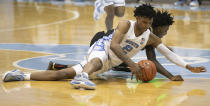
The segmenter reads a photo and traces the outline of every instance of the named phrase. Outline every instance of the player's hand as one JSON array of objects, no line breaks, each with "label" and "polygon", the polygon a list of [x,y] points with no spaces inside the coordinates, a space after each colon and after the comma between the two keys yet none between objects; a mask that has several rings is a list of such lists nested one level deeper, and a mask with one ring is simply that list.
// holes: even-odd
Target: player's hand
[{"label": "player's hand", "polygon": [[191,71],[191,72],[195,73],[206,72],[207,71],[205,67],[203,66],[197,67],[193,67],[189,65],[188,65],[185,67]]},{"label": "player's hand", "polygon": [[136,63],[131,67],[130,68],[130,69],[132,73],[131,80],[133,79],[133,75],[136,75],[136,79],[137,81],[142,79],[142,75],[143,77],[141,69],[143,67],[141,67]]},{"label": "player's hand", "polygon": [[177,75],[172,77],[169,79],[172,81],[184,81],[181,75]]}]

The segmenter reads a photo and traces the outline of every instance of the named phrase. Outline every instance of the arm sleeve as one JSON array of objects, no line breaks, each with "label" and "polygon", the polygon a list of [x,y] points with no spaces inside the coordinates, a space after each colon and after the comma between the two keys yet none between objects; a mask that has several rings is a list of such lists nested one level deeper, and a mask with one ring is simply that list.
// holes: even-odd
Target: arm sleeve
[{"label": "arm sleeve", "polygon": [[157,47],[157,50],[163,55],[170,61],[175,64],[181,67],[186,68],[187,63],[179,56],[168,49],[165,45],[161,43],[161,45],[160,43]]}]

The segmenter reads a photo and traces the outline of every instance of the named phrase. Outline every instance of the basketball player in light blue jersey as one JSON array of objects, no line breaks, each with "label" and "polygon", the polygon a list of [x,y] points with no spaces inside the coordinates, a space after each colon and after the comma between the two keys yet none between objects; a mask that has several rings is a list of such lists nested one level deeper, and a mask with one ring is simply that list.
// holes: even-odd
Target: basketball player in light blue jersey
[{"label": "basketball player in light blue jersey", "polygon": [[66,79],[74,78],[70,83],[73,87],[77,89],[81,88],[86,89],[92,89],[90,90],[96,89],[96,85],[91,81],[89,80],[89,76],[94,77],[98,74],[106,71],[115,66],[117,66],[123,62],[129,66],[132,73],[132,76],[135,75],[137,80],[141,80],[142,76],[141,69],[138,64],[134,62],[131,58],[133,56],[140,51],[144,47],[149,45],[156,48],[157,50],[169,60],[179,66],[187,69],[191,71],[196,73],[205,72],[206,70],[204,66],[198,67],[192,67],[187,63],[179,56],[169,50],[162,42],[160,38],[155,35],[148,29],[151,25],[153,21],[153,18],[155,14],[153,7],[147,4],[144,4],[135,8],[134,15],[136,17],[136,21],[126,20],[120,22],[114,32],[109,35],[104,37],[100,39],[91,46],[89,50],[85,60],[81,62],[81,63],[69,68],[63,69],[59,71],[51,71],[37,72],[26,74],[18,70],[10,71],[4,74],[3,79],[4,82],[14,81],[35,80],[44,81],[48,81]]}]

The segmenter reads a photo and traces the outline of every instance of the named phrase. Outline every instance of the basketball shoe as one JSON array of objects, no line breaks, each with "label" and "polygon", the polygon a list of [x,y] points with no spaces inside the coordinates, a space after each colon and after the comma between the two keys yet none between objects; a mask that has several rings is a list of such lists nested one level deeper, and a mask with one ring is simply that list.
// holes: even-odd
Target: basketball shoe
[{"label": "basketball shoe", "polygon": [[191,1],[189,5],[193,7],[198,7],[199,5],[199,4],[198,0],[195,0]]},{"label": "basketball shoe", "polygon": [[16,70],[6,72],[3,77],[4,78],[2,78],[4,82],[17,81],[24,81],[24,73],[17,69],[14,69]]},{"label": "basketball shoe", "polygon": [[96,0],[94,4],[95,7],[94,12],[94,18],[96,21],[99,20],[99,19],[104,12],[104,3],[103,2],[105,1],[101,0]]},{"label": "basketball shoe", "polygon": [[50,61],[48,66],[47,70],[59,70],[63,69],[68,68],[68,65],[64,65],[60,64]]},{"label": "basketball shoe", "polygon": [[82,73],[75,76],[75,78],[69,83],[76,89],[82,89],[91,90],[95,90],[96,86],[92,81],[90,81],[87,73],[82,72]]},{"label": "basketball shoe", "polygon": [[187,0],[180,0],[176,2],[173,4],[177,6],[182,5],[180,6],[186,5]]}]

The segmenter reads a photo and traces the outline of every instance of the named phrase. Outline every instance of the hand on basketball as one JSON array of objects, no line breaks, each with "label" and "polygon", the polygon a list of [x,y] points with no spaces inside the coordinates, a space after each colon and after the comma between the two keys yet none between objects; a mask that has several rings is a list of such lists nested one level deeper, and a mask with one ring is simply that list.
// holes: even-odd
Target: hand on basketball
[{"label": "hand on basketball", "polygon": [[135,74],[136,75],[136,79],[137,81],[142,79],[142,75],[141,68],[138,64],[135,63],[131,68],[130,66],[130,69],[132,73],[131,80],[133,79],[133,75]]},{"label": "hand on basketball", "polygon": [[172,81],[184,81],[181,75],[177,75],[172,77],[169,79]]},{"label": "hand on basketball", "polygon": [[193,67],[189,65],[188,65],[185,67],[191,71],[191,72],[195,73],[206,72],[206,68],[203,66],[197,67]]}]

